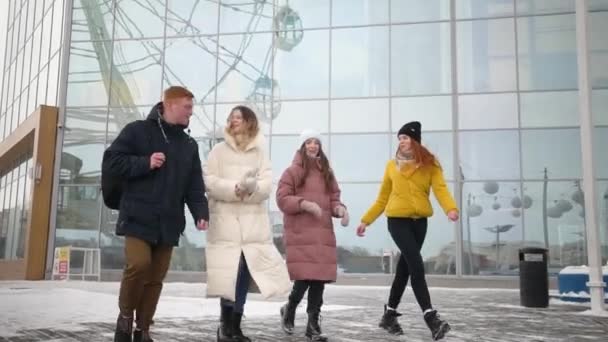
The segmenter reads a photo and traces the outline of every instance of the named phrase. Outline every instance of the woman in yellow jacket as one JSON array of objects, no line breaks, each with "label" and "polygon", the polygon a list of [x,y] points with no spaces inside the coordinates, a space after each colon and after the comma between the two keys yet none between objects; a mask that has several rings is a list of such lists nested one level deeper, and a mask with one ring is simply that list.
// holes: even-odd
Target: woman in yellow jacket
[{"label": "woman in yellow jacket", "polygon": [[436,310],[432,308],[430,296],[425,278],[423,259],[420,252],[427,232],[428,217],[434,215],[429,197],[431,187],[441,206],[451,221],[457,221],[459,217],[457,206],[445,182],[440,164],[434,155],[421,145],[421,124],[417,122],[409,122],[398,131],[399,147],[395,157],[387,163],[381,188],[377,199],[363,217],[356,233],[362,237],[367,227],[371,224],[384,212],[387,217],[389,231],[401,254],[397,267],[388,302],[384,309],[384,314],[379,325],[390,333],[399,336],[404,333],[397,320],[400,315],[396,310],[407,284],[409,277],[416,298],[434,340],[440,340],[451,328],[446,321],[441,320]]}]

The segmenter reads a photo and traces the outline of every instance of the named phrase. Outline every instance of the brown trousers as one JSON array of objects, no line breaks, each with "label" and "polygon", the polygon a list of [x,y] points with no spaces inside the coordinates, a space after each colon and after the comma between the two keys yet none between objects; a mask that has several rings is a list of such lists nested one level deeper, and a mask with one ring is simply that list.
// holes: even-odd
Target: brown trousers
[{"label": "brown trousers", "polygon": [[125,254],[126,262],[121,283],[119,298],[119,306],[121,314],[125,316],[132,316],[135,309],[137,315],[136,319],[138,328],[142,330],[147,331],[153,319],[162,289],[164,279],[170,265],[173,247],[171,246],[153,246],[142,240],[131,237],[126,237],[125,242]]}]

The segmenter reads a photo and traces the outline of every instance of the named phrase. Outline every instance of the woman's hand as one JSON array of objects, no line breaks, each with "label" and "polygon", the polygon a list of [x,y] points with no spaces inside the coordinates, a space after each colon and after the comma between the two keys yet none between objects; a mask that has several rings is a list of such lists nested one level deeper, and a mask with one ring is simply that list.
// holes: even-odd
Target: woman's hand
[{"label": "woman's hand", "polygon": [[449,211],[447,215],[450,221],[455,222],[459,220],[459,212],[457,210],[453,209]]},{"label": "woman's hand", "polygon": [[362,222],[357,228],[357,235],[360,237],[364,237],[367,226],[368,225]]}]

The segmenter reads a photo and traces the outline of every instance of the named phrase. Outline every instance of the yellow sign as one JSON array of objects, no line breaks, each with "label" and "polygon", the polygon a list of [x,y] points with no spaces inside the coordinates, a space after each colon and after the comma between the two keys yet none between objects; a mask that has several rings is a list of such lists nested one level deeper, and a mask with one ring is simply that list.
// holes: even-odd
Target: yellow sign
[{"label": "yellow sign", "polygon": [[70,247],[69,246],[65,247],[57,247],[55,250],[54,266],[55,270],[54,274],[59,275],[59,279],[66,279],[69,272],[70,266]]}]

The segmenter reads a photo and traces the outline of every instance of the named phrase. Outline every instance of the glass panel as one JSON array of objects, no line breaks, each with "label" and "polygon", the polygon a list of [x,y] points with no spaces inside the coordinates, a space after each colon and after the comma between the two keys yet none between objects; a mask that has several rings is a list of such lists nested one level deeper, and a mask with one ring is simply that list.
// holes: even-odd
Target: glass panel
[{"label": "glass panel", "polygon": [[[443,170],[444,176],[447,180],[454,180],[454,157],[453,144],[454,134],[451,132],[424,132],[423,130],[422,142],[424,146],[428,148],[430,152],[434,154],[440,163]],[[394,139],[393,146],[396,151],[398,142]]]},{"label": "glass panel", "polygon": [[[503,182],[490,181],[484,182],[465,183],[463,187],[463,205],[464,209],[462,214],[463,230],[463,262],[465,274],[476,275],[517,275],[519,266],[518,250],[522,247],[523,227],[522,215],[524,204],[528,207],[529,202],[523,203],[520,184],[516,182]],[[532,204],[537,206],[538,201]]]},{"label": "glass panel", "polygon": [[[241,0],[220,0],[220,33],[268,31],[272,30],[273,8],[272,2],[268,1],[249,1],[245,2]],[[216,9],[214,13],[218,13]]]},{"label": "glass panel", "polygon": [[592,90],[592,110],[594,118],[594,123],[597,125],[608,125],[608,90]]},{"label": "glass panel", "polygon": [[54,4],[53,13],[52,35],[51,42],[51,56],[57,51],[58,51],[61,45],[63,33],[63,11],[64,7],[63,0],[55,0]]},{"label": "glass panel", "polygon": [[389,0],[332,0],[332,26],[368,25],[389,23]]},{"label": "glass panel", "polygon": [[148,1],[128,0],[116,1],[115,38],[127,38],[163,37],[165,25],[164,21],[166,9],[166,0],[159,0],[152,2]]},{"label": "glass panel", "polygon": [[83,247],[98,247],[99,229],[99,218],[101,206],[99,185],[94,186],[63,186],[59,188],[57,214],[57,223],[55,243],[56,247],[66,246]]},{"label": "glass panel", "polygon": [[599,189],[598,193],[599,209],[599,223],[602,248],[602,260],[608,260],[608,181],[598,181],[596,183]]},{"label": "glass panel", "polygon": [[[519,136],[518,131],[512,130],[504,131],[482,131],[460,132],[460,150],[462,175],[465,180],[478,180],[497,179],[501,180],[520,179]],[[495,143],[500,141],[500,145]]]},{"label": "glass panel", "polygon": [[[272,136],[270,157],[272,165],[274,181],[278,181],[281,177],[283,172],[291,165],[296,152],[298,151],[302,143],[299,136]],[[327,136],[323,135],[321,138],[322,149],[329,159],[328,141],[329,140]]]},{"label": "glass panel", "polygon": [[13,254],[16,259],[23,259],[25,252],[26,226],[23,215],[25,211],[24,205],[25,191],[25,182],[26,174],[25,163],[24,161],[19,165],[19,170],[18,189],[16,207],[17,209],[15,215],[15,235],[13,247]]},{"label": "glass panel", "polygon": [[41,71],[39,75],[39,80],[37,86],[38,86],[37,95],[37,104],[40,105],[46,104],[46,98],[47,90],[48,82],[47,84],[48,78],[48,68],[45,66]]},{"label": "glass panel", "polygon": [[101,227],[99,235],[99,243],[101,251],[101,265],[102,269],[123,269],[125,264],[124,249],[124,238],[115,235],[116,226],[116,222],[118,218],[118,211],[109,209],[102,204],[101,212],[102,210],[101,219]]},{"label": "glass panel", "polygon": [[66,129],[61,160],[60,179],[62,183],[82,184],[84,183],[100,183],[100,175],[101,159],[103,154],[106,135],[107,108],[90,108],[68,109],[66,113]]},{"label": "glass panel", "polygon": [[459,97],[459,129],[480,129],[503,128],[518,128],[518,121],[517,98],[516,94],[509,93],[509,94],[470,95]]},{"label": "glass panel", "polygon": [[43,20],[42,27],[42,42],[40,62],[40,68],[47,64],[49,60],[50,46],[52,38],[51,33],[52,35],[52,18],[51,11],[45,15]]},{"label": "glass panel", "polygon": [[423,1],[415,0],[391,0],[391,22],[417,22],[443,20],[449,20],[450,12],[450,0],[427,0]]},{"label": "glass panel", "polygon": [[[108,129],[107,140],[108,144],[115,139],[119,132],[121,130],[129,123],[138,120],[145,119],[148,115],[151,110],[152,106],[126,106],[122,108],[110,108],[108,116]],[[105,110],[105,108],[95,109],[98,110]]]},{"label": "glass panel", "polygon": [[162,77],[161,58],[163,44],[162,40],[144,40],[140,41],[118,41],[114,43],[114,55],[112,77],[110,106],[125,106],[148,105],[157,103],[161,98],[161,79]]},{"label": "glass panel", "polygon": [[333,100],[331,104],[331,132],[387,132],[389,129],[389,103],[388,99],[358,99],[356,100]]},{"label": "glass panel", "polygon": [[41,50],[41,46],[42,28],[39,26],[34,33],[33,40],[33,44],[31,62],[31,73],[30,80],[32,80],[37,76],[39,69],[40,58]]},{"label": "glass panel", "polygon": [[[216,117],[215,121],[216,129],[216,137],[220,137],[223,138],[224,133],[224,129],[226,125],[228,117],[234,107],[243,103],[234,103],[232,104],[218,104],[216,107]],[[270,123],[265,116],[261,114],[257,108],[249,107],[254,110],[258,119],[258,124],[261,131],[266,135],[270,134]]]},{"label": "glass panel", "polygon": [[588,1],[589,5],[589,10],[603,11],[607,11],[608,9],[608,1],[604,0],[590,0]]},{"label": "glass panel", "polygon": [[608,145],[608,127],[596,127],[593,134],[594,140],[594,156],[595,174],[596,178],[601,178],[608,179],[608,154],[605,149]]},{"label": "glass panel", "polygon": [[549,179],[581,178],[581,157],[580,136],[579,129],[553,129],[551,130],[526,130],[522,131],[522,154],[523,178],[527,180],[532,180],[543,179],[546,170]]},{"label": "glass panel", "polygon": [[452,130],[452,101],[451,96],[435,96],[432,97],[392,98],[392,131],[396,132],[406,123],[412,121],[420,121],[425,130]]},{"label": "glass panel", "polygon": [[391,65],[392,85],[391,94],[398,95],[443,94],[451,92],[451,61],[450,38],[450,27],[448,23],[434,23],[430,24],[402,25],[392,27],[391,36]]},{"label": "glass panel", "polygon": [[6,215],[5,211],[5,207],[6,199],[5,201],[6,187],[6,177],[3,170],[0,178],[0,259],[4,259],[4,257],[7,245],[7,227],[4,223],[4,218]]},{"label": "glass panel", "polygon": [[191,90],[195,96],[195,100],[199,102],[209,102],[214,99],[215,79],[215,56],[217,47],[214,39],[209,39],[202,37],[197,37],[193,38],[168,39],[166,42],[164,71],[165,77],[163,88],[167,88],[171,85],[180,85],[185,86]]},{"label": "glass panel", "polygon": [[608,12],[600,12],[598,13],[591,13],[589,17],[589,24],[590,50],[590,72],[591,82],[593,87],[608,87],[608,40],[605,35],[608,30]]},{"label": "glass panel", "polygon": [[[434,195],[430,195],[431,203],[433,207],[434,215],[428,219],[428,229],[424,244],[421,252],[425,263],[426,274],[456,274],[456,261],[455,233],[455,224],[449,221],[437,201]],[[448,183],[449,190],[453,193],[453,183]]]},{"label": "glass panel", "polygon": [[514,12],[514,7],[513,0],[456,0],[455,4],[456,8],[456,19],[484,18],[502,16],[513,16]]},{"label": "glass panel", "polygon": [[[259,99],[262,104],[269,100],[275,90],[276,84],[271,78],[272,38],[271,34],[260,34],[248,35],[229,35],[220,37],[220,54],[217,87],[217,95],[218,101],[243,101],[249,97],[253,99]],[[284,86],[279,82],[281,88]]]},{"label": "glass panel", "polygon": [[174,36],[197,34],[215,34],[218,30],[217,26],[218,20],[218,2],[214,1],[186,0],[168,0],[167,25],[167,36]]},{"label": "glass panel", "polygon": [[55,106],[57,103],[59,75],[60,69],[60,55],[59,51],[51,60],[49,66],[49,74],[47,94],[47,105]]},{"label": "glass panel", "polygon": [[[107,90],[110,73],[110,56],[102,51],[111,51],[111,42],[97,43],[95,44],[89,42],[85,43],[72,43],[71,47],[68,78],[67,106],[90,106],[107,105],[108,101],[108,94]],[[96,51],[95,46],[104,46],[110,50],[104,50]]]},{"label": "glass panel", "polygon": [[584,219],[582,215],[584,211],[581,205],[582,193],[579,182],[538,181],[540,182],[528,182],[524,184],[526,193],[530,196],[534,205],[524,213],[525,231],[525,242],[527,246],[549,247],[549,274],[557,274],[564,266],[583,265],[587,263]]},{"label": "glass panel", "polygon": [[332,97],[352,97],[385,96],[389,94],[389,32],[388,27],[368,27],[370,28],[342,29],[332,31],[332,78]]},{"label": "glass panel", "polygon": [[[390,273],[390,262],[387,268],[383,263],[383,255],[397,254],[397,249],[394,245],[388,232],[385,215],[380,216],[369,228],[364,238],[359,237],[354,233],[361,218],[376,198],[380,187],[380,183],[366,184],[349,184],[341,183],[341,198],[348,207],[351,219],[349,227],[344,228],[340,226],[338,222],[334,222],[338,251],[338,273]],[[344,177],[338,172],[337,177],[339,181],[343,181]]]},{"label": "glass panel", "polygon": [[522,18],[518,18],[518,48],[520,83],[520,89],[526,90],[577,89],[576,43],[575,36],[575,15],[561,15],[559,16],[549,16]]},{"label": "glass panel", "polygon": [[301,41],[297,47],[292,50],[280,49],[276,52],[274,71],[274,78],[277,79],[280,89],[280,97],[284,99],[301,98],[327,98],[329,95],[329,31],[325,30],[318,31],[306,31]]},{"label": "glass panel", "polygon": [[280,102],[281,110],[280,114],[272,121],[272,134],[300,134],[305,128],[312,129],[324,133],[328,132],[329,119],[328,118],[328,101],[285,101]]},{"label": "glass panel", "polygon": [[559,92],[525,93],[520,94],[521,114],[522,127],[554,127],[575,126],[579,126],[578,103],[578,92],[567,92],[561,91]]},{"label": "glass panel", "polygon": [[30,74],[31,61],[32,47],[32,40],[29,40],[26,44],[24,51],[24,66],[22,76],[21,91],[25,90],[29,84]]},{"label": "glass panel", "polygon": [[457,23],[458,72],[459,92],[465,92],[507,91],[516,89],[515,36],[513,19],[499,19],[495,20],[480,20]]},{"label": "glass panel", "polygon": [[[190,129],[190,134],[195,140],[200,142],[209,140],[213,137],[214,129],[214,110],[215,110],[213,105],[195,105],[193,115],[190,120],[190,124],[188,128]],[[199,150],[199,153],[202,159],[203,157],[203,151]]]},{"label": "glass panel", "polygon": [[516,0],[517,12],[518,15],[535,15],[548,14],[568,12],[574,12],[574,0]]},{"label": "glass panel", "polygon": [[[279,28],[283,29],[292,27],[296,28],[301,27],[305,29],[316,27],[329,27],[330,15],[330,0],[276,0],[275,12],[274,13],[275,23],[280,22]],[[295,12],[295,16],[291,11],[285,10],[285,7],[291,8]],[[283,18],[282,22],[279,18]]]},{"label": "glass panel", "polygon": [[[389,145],[390,137],[386,134],[370,134],[366,135],[331,135],[331,162],[338,178],[342,181],[376,182],[381,181],[384,173],[386,163],[392,156]],[[365,163],[366,167],[362,167],[361,158],[353,158],[354,151],[361,156],[365,156]]]},{"label": "glass panel", "polygon": [[[2,226],[4,227],[5,237],[5,249],[4,254],[0,256],[0,258],[6,259],[10,259],[11,245],[12,244],[11,237],[12,239],[11,221],[10,219],[13,212],[12,208],[15,195],[14,196],[13,178],[14,170],[10,170],[6,175],[5,200],[3,213],[3,219]],[[12,164],[11,167],[15,167]]]},{"label": "glass panel", "polygon": [[206,232],[202,232],[196,229],[191,215],[187,209],[186,211],[186,225],[184,233],[180,239],[179,247],[174,249],[171,260],[170,269],[175,271],[198,272],[206,271],[205,249],[206,243]]},{"label": "glass panel", "polygon": [[[83,0],[74,0],[72,19],[72,28],[71,37],[72,41],[89,40],[105,40],[112,39],[113,22],[112,7],[113,0],[94,0],[94,5],[83,6]],[[91,3],[91,0],[86,0],[87,5]]]}]

